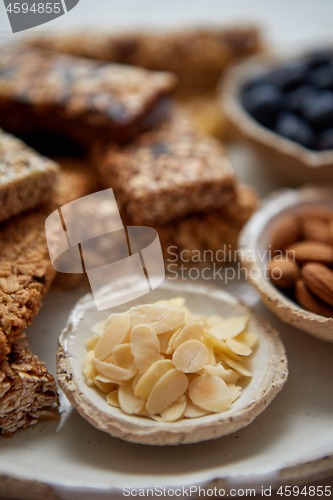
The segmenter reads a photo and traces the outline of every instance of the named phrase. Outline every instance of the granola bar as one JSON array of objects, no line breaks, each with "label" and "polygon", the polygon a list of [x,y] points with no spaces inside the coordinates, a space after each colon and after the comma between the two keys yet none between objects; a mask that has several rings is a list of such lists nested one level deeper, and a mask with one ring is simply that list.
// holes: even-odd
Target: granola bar
[{"label": "granola bar", "polygon": [[12,132],[26,133],[35,130],[47,130],[66,135],[85,144],[93,139],[102,137],[120,142],[124,142],[161,119],[167,111],[166,99],[176,83],[175,75],[163,72],[154,72],[119,64],[106,63],[57,53],[41,49],[16,47],[0,50],[0,125]]},{"label": "granola bar", "polygon": [[216,80],[229,62],[235,58],[255,53],[262,49],[262,43],[259,32],[254,26],[232,26],[228,28],[221,26],[208,28],[184,29],[178,31],[154,32],[147,32],[100,33],[92,32],[63,33],[59,35],[37,36],[27,41],[31,45],[91,58],[140,66],[152,70],[164,70],[171,71],[180,76],[182,80],[189,80],[193,83],[204,80]]},{"label": "granola bar", "polygon": [[38,420],[46,418],[56,418],[51,407],[58,404],[58,397],[56,383],[52,375],[47,370],[43,363],[39,361],[37,357],[32,354],[28,347],[26,340],[22,339],[15,342],[8,357],[0,363],[0,434],[6,436],[10,436],[19,428],[25,428],[35,424]]},{"label": "granola bar", "polygon": [[221,144],[214,139],[199,133],[191,124],[184,113],[175,107],[168,119],[154,130],[141,135],[131,144],[123,148],[112,145],[96,148],[95,155],[96,166],[99,170],[103,186],[114,189],[119,208],[136,224],[163,224],[194,212],[210,210],[230,203],[235,196],[235,176]]},{"label": "granola bar", "polygon": [[231,262],[235,260],[234,250],[236,250],[238,237],[240,230],[258,207],[258,195],[251,187],[244,185],[237,186],[236,198],[229,206],[204,214],[195,214],[162,226],[155,226],[160,238],[162,248],[166,263],[174,261],[175,255],[179,256],[182,251],[186,250],[186,258],[191,259],[191,255],[196,255],[201,252],[206,251],[211,251],[214,259],[223,252],[224,262]]},{"label": "granola bar", "polygon": [[0,128],[0,222],[20,213],[26,211],[44,203],[49,200],[53,192],[53,187],[58,171],[58,166],[52,161],[37,154],[22,142],[14,137],[5,133]]}]

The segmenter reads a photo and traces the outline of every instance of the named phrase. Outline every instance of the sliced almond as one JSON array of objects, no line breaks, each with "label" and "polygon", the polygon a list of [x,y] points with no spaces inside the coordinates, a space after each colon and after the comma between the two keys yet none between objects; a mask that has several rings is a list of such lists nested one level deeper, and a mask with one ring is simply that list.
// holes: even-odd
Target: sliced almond
[{"label": "sliced almond", "polygon": [[175,366],[178,370],[184,373],[194,373],[204,368],[208,364],[209,360],[209,353],[207,347],[203,343],[198,340],[188,340],[187,342],[181,343],[174,353],[172,359]]},{"label": "sliced almond", "polygon": [[94,380],[94,384],[103,392],[107,394],[111,392],[111,391],[115,389],[115,385],[112,383],[108,383],[102,382],[96,378]]},{"label": "sliced almond", "polygon": [[205,367],[205,371],[208,375],[217,376],[221,378],[225,383],[230,384],[235,384],[240,377],[239,373],[233,370],[224,368],[220,362],[218,365],[214,366],[208,365]]},{"label": "sliced almond", "polygon": [[115,380],[121,380],[125,381],[130,379],[134,376],[132,372],[110,363],[106,363],[95,358],[91,360],[93,366],[98,372],[98,373],[102,374]]},{"label": "sliced almond", "polygon": [[169,340],[168,345],[165,351],[165,354],[170,355],[172,355],[174,351],[174,349],[173,345],[175,340],[179,334],[181,330],[181,328],[174,330],[174,332],[172,336],[171,336]]},{"label": "sliced almond", "polygon": [[118,408],[120,407],[118,397],[118,390],[114,390],[107,394],[106,399],[107,403],[111,406],[118,407]]},{"label": "sliced almond", "polygon": [[210,412],[201,408],[193,403],[190,399],[187,399],[187,403],[183,416],[185,418],[197,418],[206,415]]},{"label": "sliced almond", "polygon": [[232,399],[231,397],[231,393],[227,385],[220,377],[204,374],[205,375],[200,375],[190,382],[188,390],[189,396],[193,403],[207,411],[214,412],[219,412],[226,411],[230,408]]},{"label": "sliced almond", "polygon": [[236,384],[228,384],[228,387],[230,391],[231,395],[232,403],[237,400],[240,396],[242,391],[242,388],[239,386],[234,385]]},{"label": "sliced almond", "polygon": [[225,340],[229,338],[233,338],[238,335],[245,330],[249,319],[248,316],[241,316],[239,317],[231,318],[227,319],[213,327],[209,329],[209,333],[215,338],[219,340]]},{"label": "sliced almond", "polygon": [[174,368],[173,361],[164,359],[157,361],[151,365],[145,373],[138,380],[134,388],[134,394],[144,399],[147,399],[153,388],[160,379],[164,375],[170,370]]},{"label": "sliced almond", "polygon": [[252,353],[252,349],[245,344],[237,340],[232,338],[233,339],[227,339],[226,342],[227,346],[236,354],[243,356],[247,356],[251,354]]},{"label": "sliced almond", "polygon": [[111,384],[116,385],[114,384],[121,385],[122,385],[126,382],[114,379],[113,379],[104,375],[100,374],[96,371],[96,375],[94,378],[94,383],[97,380],[105,384]]},{"label": "sliced almond", "polygon": [[211,328],[223,322],[224,320],[221,316],[213,315],[206,318],[206,326],[207,328]]},{"label": "sliced almond", "polygon": [[214,366],[216,365],[216,360],[213,343],[210,338],[206,337],[203,340],[204,345],[207,347],[209,355],[209,363],[207,364]]},{"label": "sliced almond", "polygon": [[252,349],[257,344],[258,340],[258,335],[252,332],[242,332],[241,334],[236,337],[236,339],[245,344]]},{"label": "sliced almond", "polygon": [[124,340],[130,329],[130,315],[126,313],[122,314],[117,314],[113,315],[108,318],[106,327],[105,331],[97,344],[95,348],[95,357],[101,361],[105,360],[109,356],[112,354],[114,348],[118,345]]},{"label": "sliced almond", "polygon": [[170,307],[163,305],[150,304],[137,307],[131,309],[131,321],[132,327],[139,325],[146,324],[152,326],[157,334],[159,334],[176,329],[185,323],[185,312],[182,308],[174,307]]},{"label": "sliced almond", "polygon": [[161,359],[160,350],[160,344],[157,335],[151,326],[142,324],[143,325],[138,325],[133,328],[131,334],[131,340],[130,344],[132,353],[134,357],[134,363],[139,372],[143,373],[155,362]]},{"label": "sliced almond", "polygon": [[125,344],[121,344],[114,348],[113,353],[114,364],[115,364],[125,369],[127,369],[132,370],[132,367],[134,363],[134,357],[131,350],[131,346],[129,342]]},{"label": "sliced almond", "polygon": [[228,364],[231,368],[235,370],[242,375],[248,377],[252,377],[252,373],[239,362],[224,354],[221,354],[221,359]]},{"label": "sliced almond", "polygon": [[119,403],[120,407],[125,413],[130,414],[137,414],[144,408],[145,401],[139,397],[135,396],[132,386],[132,383],[128,382],[127,383],[119,387],[118,396]]},{"label": "sliced almond", "polygon": [[158,337],[160,344],[160,352],[164,354],[165,354],[168,349],[169,343],[171,339],[171,337],[173,337],[175,333],[179,331],[179,329],[175,329],[177,330],[171,330],[170,332],[166,332],[158,335]]},{"label": "sliced almond", "polygon": [[225,341],[220,340],[213,337],[207,332],[205,332],[205,337],[211,341],[212,342],[215,354],[220,357],[221,354],[226,355],[230,357],[235,359],[236,361],[240,361],[241,358],[230,349],[225,342]]},{"label": "sliced almond", "polygon": [[168,422],[172,422],[177,420],[181,418],[182,417],[186,407],[187,403],[187,399],[185,395],[183,395],[173,403],[167,408],[161,412],[161,417],[163,421]]},{"label": "sliced almond", "polygon": [[168,407],[181,396],[186,392],[188,385],[188,380],[186,375],[174,368],[173,368],[164,375],[162,377],[153,388],[146,403],[146,409],[150,415],[155,415],[160,413]]},{"label": "sliced almond", "polygon": [[104,333],[105,325],[107,320],[103,320],[95,324],[92,328],[92,332],[99,335],[100,336]]},{"label": "sliced almond", "polygon": [[86,347],[90,350],[94,350],[97,344],[101,337],[100,335],[96,335],[96,336],[89,338],[86,342]]},{"label": "sliced almond", "polygon": [[189,340],[196,340],[201,341],[203,336],[203,322],[199,321],[191,321],[185,325],[179,332],[179,333],[174,340],[173,345],[174,351],[183,343]]}]

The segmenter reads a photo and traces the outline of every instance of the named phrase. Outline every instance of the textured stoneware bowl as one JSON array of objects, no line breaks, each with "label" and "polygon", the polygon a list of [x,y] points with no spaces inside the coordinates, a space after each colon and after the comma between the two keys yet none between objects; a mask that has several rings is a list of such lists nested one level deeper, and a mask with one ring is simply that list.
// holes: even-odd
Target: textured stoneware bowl
[{"label": "textured stoneware bowl", "polygon": [[333,180],[333,150],[319,152],[313,151],[279,135],[260,124],[245,110],[240,101],[241,92],[244,84],[281,65],[291,60],[304,56],[304,54],[296,54],[285,56],[270,54],[266,54],[251,58],[231,67],[220,83],[220,94],[222,107],[236,135],[242,140],[250,144],[266,160],[268,168],[273,168],[285,178],[297,182],[316,182],[328,180]]},{"label": "textured stoneware bowl", "polygon": [[[250,331],[258,334],[259,340],[258,346],[248,362],[253,377],[244,381],[242,394],[229,411],[205,416],[194,419],[184,419],[170,423],[164,423],[144,417],[124,414],[120,409],[108,405],[104,394],[98,390],[87,386],[82,376],[82,361],[86,351],[85,342],[92,335],[91,329],[94,324],[108,317],[110,310],[98,312],[91,294],[83,297],[77,304],[70,315],[66,329],[60,334],[57,361],[57,375],[59,384],[70,402],[87,421],[97,428],[119,438],[136,443],[155,445],[170,445],[192,443],[217,438],[233,432],[249,424],[267,407],[274,397],[282,388],[287,379],[288,371],[284,347],[277,332],[273,330],[267,322],[260,318],[235,298],[220,289],[165,280],[159,287],[141,298],[113,309],[112,313],[127,310],[135,304],[149,303],[178,296],[184,296],[188,308],[197,314],[206,315],[238,316],[246,314],[250,315]],[[141,285],[133,276],[128,282],[128,293],[139,289]],[[104,291],[106,297],[117,292],[117,288],[112,286]]]},{"label": "textured stoneware bowl", "polygon": [[242,263],[246,271],[246,276],[248,280],[259,292],[263,301],[269,309],[273,311],[281,320],[309,333],[322,340],[333,342],[333,318],[328,318],[318,315],[306,310],[291,300],[272,284],[270,280],[265,276],[265,267],[269,259],[269,246],[272,235],[281,218],[288,214],[295,214],[300,213],[304,210],[310,210],[319,206],[325,206],[333,209],[333,188],[319,188],[305,187],[299,190],[287,189],[273,193],[262,203],[262,207],[250,220],[243,229],[240,235],[238,245],[240,250]]}]

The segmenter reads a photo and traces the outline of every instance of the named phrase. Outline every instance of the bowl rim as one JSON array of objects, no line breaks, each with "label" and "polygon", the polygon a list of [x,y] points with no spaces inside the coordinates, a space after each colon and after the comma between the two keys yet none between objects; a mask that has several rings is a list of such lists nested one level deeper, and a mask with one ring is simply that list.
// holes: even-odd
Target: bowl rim
[{"label": "bowl rim", "polygon": [[[287,214],[291,209],[295,209],[302,204],[317,202],[325,204],[322,200],[326,197],[333,199],[333,187],[319,187],[307,185],[299,189],[284,188],[273,192],[262,201],[261,207],[253,216],[243,228],[238,239],[238,246],[241,261],[247,272],[247,279],[259,292],[263,301],[269,309],[277,315],[281,320],[309,333],[322,340],[333,342],[333,318],[327,318],[304,309],[285,295],[266,278],[262,271],[262,266],[254,256],[258,256],[257,247],[257,239],[273,219]],[[257,273],[255,277],[253,271]]]},{"label": "bowl rim", "polygon": [[305,57],[308,53],[316,51],[312,49],[307,51],[301,50],[292,51],[287,54],[284,52],[272,51],[249,57],[245,60],[231,64],[226,73],[221,79],[218,85],[218,91],[220,103],[228,118],[243,138],[262,146],[269,148],[279,154],[288,156],[301,163],[310,171],[317,171],[328,166],[333,165],[333,150],[321,151],[313,151],[291,140],[284,137],[265,127],[255,120],[245,109],[241,103],[240,98],[241,89],[246,82],[270,69],[274,69],[279,65],[293,60],[297,57]]},{"label": "bowl rim", "polygon": [[157,445],[169,445],[193,443],[221,437],[248,425],[264,410],[283,387],[288,377],[287,359],[284,346],[278,332],[266,321],[250,308],[240,302],[238,298],[215,286],[192,285],[176,280],[170,281],[166,279],[160,288],[170,289],[179,294],[183,291],[196,289],[199,294],[223,300],[226,304],[233,304],[239,313],[246,313],[250,315],[255,329],[265,341],[269,354],[269,360],[266,370],[246,405],[239,408],[232,414],[227,416],[223,413],[212,414],[214,418],[200,417],[193,420],[190,425],[158,422],[158,427],[153,420],[145,419],[150,425],[138,426],[138,418],[127,415],[124,419],[114,413],[107,413],[108,419],[102,421],[97,417],[103,412],[79,389],[79,380],[74,373],[73,360],[70,352],[68,352],[66,338],[70,335],[74,325],[80,321],[77,311],[83,313],[85,303],[91,301],[91,294],[87,294],[77,302],[69,317],[67,327],[61,332],[58,343],[57,364],[57,378],[60,387],[70,402],[86,420],[95,427],[112,435],[135,443]]}]

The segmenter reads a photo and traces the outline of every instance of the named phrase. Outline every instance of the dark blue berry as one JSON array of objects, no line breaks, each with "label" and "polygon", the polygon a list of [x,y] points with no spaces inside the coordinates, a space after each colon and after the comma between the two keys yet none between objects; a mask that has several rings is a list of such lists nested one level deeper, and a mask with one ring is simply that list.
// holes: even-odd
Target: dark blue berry
[{"label": "dark blue berry", "polygon": [[317,140],[316,147],[319,150],[324,150],[333,149],[333,128],[331,128],[326,130],[319,135]]},{"label": "dark blue berry", "polygon": [[300,111],[304,98],[314,90],[315,90],[313,86],[309,84],[304,84],[291,91],[287,94],[288,104],[289,109],[293,112],[298,113]]},{"label": "dark blue berry", "polygon": [[279,87],[284,90],[290,90],[296,87],[304,82],[306,78],[309,67],[306,62],[300,61],[293,61],[266,74],[266,78],[271,82],[275,84]]},{"label": "dark blue berry", "polygon": [[287,112],[285,112],[280,114],[276,121],[275,130],[277,133],[308,148],[313,148],[315,143],[315,135],[310,125],[306,121],[299,117]]},{"label": "dark blue berry", "polygon": [[260,83],[254,85],[249,89],[243,92],[241,97],[241,101],[245,109],[257,120],[263,125],[271,128],[275,122],[275,118],[278,112],[286,107],[286,101],[285,97],[279,88],[272,84],[265,83]]},{"label": "dark blue berry", "polygon": [[320,66],[309,72],[308,77],[309,82],[314,85],[318,89],[333,89],[333,63]]},{"label": "dark blue berry", "polygon": [[333,92],[326,90],[321,91],[315,91],[306,96],[303,101],[301,107],[301,113],[304,118],[315,128],[320,130],[333,127]]}]

